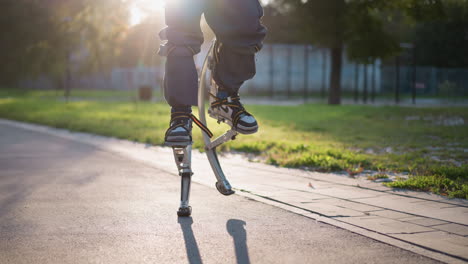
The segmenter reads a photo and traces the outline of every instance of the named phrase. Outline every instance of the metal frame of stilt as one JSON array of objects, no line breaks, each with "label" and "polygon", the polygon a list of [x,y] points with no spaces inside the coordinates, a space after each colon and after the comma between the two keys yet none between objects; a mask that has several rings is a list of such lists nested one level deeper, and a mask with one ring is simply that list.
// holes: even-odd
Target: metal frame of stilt
[{"label": "metal frame of stilt", "polygon": [[[177,214],[181,217],[186,217],[191,215],[192,209],[189,203],[191,180],[193,174],[191,166],[191,158],[192,144],[184,146],[172,145],[175,160],[181,180],[181,197],[180,206]],[[221,167],[216,151],[217,147],[231,140],[235,139],[238,133],[231,129],[222,135],[212,140],[207,134],[202,131],[206,154],[217,181],[215,185],[217,190],[224,195],[232,195],[234,192]],[[205,59],[201,73],[198,92],[198,98],[199,120],[207,127],[206,117],[207,111],[205,106],[208,102],[208,93],[217,94],[217,87],[214,83],[212,77],[212,72],[214,64],[213,59],[213,48],[215,41],[213,41],[212,45]]]}]

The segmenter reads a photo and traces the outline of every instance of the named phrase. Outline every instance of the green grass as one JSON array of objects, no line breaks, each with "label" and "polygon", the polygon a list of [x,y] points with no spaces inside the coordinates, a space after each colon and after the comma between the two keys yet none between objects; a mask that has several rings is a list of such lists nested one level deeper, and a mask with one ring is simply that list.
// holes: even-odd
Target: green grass
[{"label": "green grass", "polygon": [[[468,125],[444,126],[439,123],[447,119],[456,118],[467,120],[468,116],[467,108],[460,107],[446,108],[430,108],[378,107],[357,105],[335,106],[309,104],[296,106],[283,106],[249,105],[247,109],[256,116],[261,126],[259,133],[247,136],[239,136],[237,140],[222,146],[222,151],[233,151],[254,153],[265,159],[267,163],[288,167],[304,168],[319,171],[342,171],[358,167],[382,171],[408,172],[412,175],[422,175],[403,182],[396,182],[394,187],[401,187],[406,184],[408,188],[441,193],[457,197],[466,196],[468,173],[466,168],[468,143]],[[135,103],[130,100],[93,100],[100,97],[114,98],[113,92],[102,92],[95,94],[89,91],[82,92],[86,100],[66,102],[53,91],[16,93],[0,92],[0,117],[41,124],[78,131],[94,133],[158,145],[162,144],[165,131],[169,122],[169,107],[163,103]],[[434,181],[426,181],[427,177],[453,180],[452,191],[447,191]],[[215,134],[220,134],[229,129],[224,125],[219,125],[210,119],[209,126]],[[461,177],[450,177],[440,171],[454,170],[462,168]],[[197,128],[194,133],[195,147],[202,149],[201,134]],[[416,179],[425,180],[426,184],[416,183]],[[80,93],[74,90],[73,97]]]},{"label": "green grass", "polygon": [[390,178],[385,174],[383,173],[379,173],[379,174],[368,176],[367,179],[373,181],[380,179],[386,179]]},{"label": "green grass", "polygon": [[427,176],[417,176],[411,177],[407,180],[403,181],[398,181],[385,184],[390,187],[408,189],[431,192],[438,194],[445,195],[451,198],[459,198],[468,199],[468,186],[467,182],[468,174],[468,165],[463,166],[458,168],[454,167],[449,167],[441,166],[433,169],[433,175]]},{"label": "green grass", "polygon": [[[124,90],[106,90],[72,89],[69,97],[73,100],[100,100],[123,101],[134,101],[138,94],[136,90],[132,91]],[[64,100],[64,91],[60,90],[27,90],[15,89],[17,90],[9,89],[0,89],[0,98],[18,97],[27,98],[36,98],[54,100]],[[153,90],[153,97],[160,98],[162,97],[161,92],[157,90]]]}]

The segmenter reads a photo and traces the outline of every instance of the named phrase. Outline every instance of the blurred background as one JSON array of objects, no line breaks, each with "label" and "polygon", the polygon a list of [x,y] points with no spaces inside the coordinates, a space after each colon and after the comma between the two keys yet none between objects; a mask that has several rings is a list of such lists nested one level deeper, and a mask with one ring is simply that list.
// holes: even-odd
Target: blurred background
[{"label": "blurred background", "polygon": [[[466,104],[468,97],[468,0],[459,0],[261,0],[265,13],[263,22],[270,30],[264,48],[257,56],[257,76],[246,84],[242,91],[244,96],[296,103],[304,102],[396,104]],[[161,100],[161,83],[164,67],[164,58],[157,55],[159,40],[157,34],[164,26],[164,0],[2,0],[0,4],[0,89],[6,91],[51,91],[68,99],[84,95],[83,91],[100,91],[112,93],[117,98],[138,98],[140,88],[152,90],[151,100]],[[199,68],[214,35],[202,19],[202,25],[206,42],[196,60]]]}]

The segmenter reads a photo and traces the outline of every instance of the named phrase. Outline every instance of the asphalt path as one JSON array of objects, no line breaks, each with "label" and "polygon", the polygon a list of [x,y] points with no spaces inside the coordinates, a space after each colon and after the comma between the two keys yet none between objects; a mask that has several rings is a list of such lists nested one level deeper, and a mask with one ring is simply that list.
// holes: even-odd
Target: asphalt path
[{"label": "asphalt path", "polygon": [[439,263],[427,258],[324,223],[236,195],[225,197],[212,188],[192,183],[191,202],[194,212],[190,218],[178,218],[176,214],[180,196],[180,178],[157,168],[81,143],[41,133],[0,125],[0,263]]}]

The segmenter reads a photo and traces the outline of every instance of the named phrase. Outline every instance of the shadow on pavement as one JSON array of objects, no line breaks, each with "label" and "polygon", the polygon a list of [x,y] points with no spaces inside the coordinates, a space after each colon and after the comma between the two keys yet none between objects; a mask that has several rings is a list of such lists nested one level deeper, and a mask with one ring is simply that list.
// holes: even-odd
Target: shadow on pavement
[{"label": "shadow on pavement", "polygon": [[246,222],[241,220],[235,219],[231,219],[227,221],[226,226],[228,233],[233,237],[237,262],[239,264],[249,264],[250,262],[247,244],[247,234],[245,228]]},{"label": "shadow on pavement", "polygon": [[193,220],[192,217],[179,217],[178,219],[178,223],[179,223],[182,229],[186,248],[187,256],[190,264],[201,264],[202,262],[198,246],[195,238],[193,232],[191,225],[193,224]]}]

